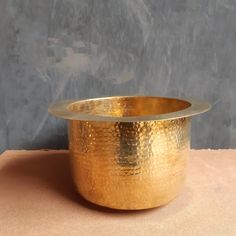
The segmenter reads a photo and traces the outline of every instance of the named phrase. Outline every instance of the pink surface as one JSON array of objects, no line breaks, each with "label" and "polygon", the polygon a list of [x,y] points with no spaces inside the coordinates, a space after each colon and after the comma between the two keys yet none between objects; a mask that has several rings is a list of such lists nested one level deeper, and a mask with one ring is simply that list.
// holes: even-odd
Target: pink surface
[{"label": "pink surface", "polygon": [[69,170],[67,151],[7,151],[0,156],[0,235],[236,235],[236,150],[191,150],[186,185],[179,197],[166,206],[150,210],[129,212],[112,210],[96,206],[85,201],[75,192]]}]

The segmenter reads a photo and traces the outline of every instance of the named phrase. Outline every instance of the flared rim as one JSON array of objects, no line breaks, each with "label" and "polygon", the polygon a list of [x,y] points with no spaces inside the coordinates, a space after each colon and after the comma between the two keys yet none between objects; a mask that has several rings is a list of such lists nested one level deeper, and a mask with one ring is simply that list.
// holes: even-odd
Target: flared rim
[{"label": "flared rim", "polygon": [[[51,114],[57,117],[69,120],[93,121],[119,122],[136,122],[147,121],[168,120],[189,117],[206,112],[212,107],[209,103],[190,99],[186,99],[170,97],[146,96],[113,96],[111,97],[104,97],[87,99],[79,100],[80,99],[65,100],[54,103],[49,106],[48,111]],[[70,110],[69,107],[73,104],[79,102],[86,102],[109,99],[118,99],[120,98],[141,98],[146,99],[144,98],[164,99],[177,100],[175,101],[185,102],[191,104],[187,108],[180,110],[163,114],[151,115],[127,116],[107,116],[92,114],[87,114],[80,112],[75,112]]]}]

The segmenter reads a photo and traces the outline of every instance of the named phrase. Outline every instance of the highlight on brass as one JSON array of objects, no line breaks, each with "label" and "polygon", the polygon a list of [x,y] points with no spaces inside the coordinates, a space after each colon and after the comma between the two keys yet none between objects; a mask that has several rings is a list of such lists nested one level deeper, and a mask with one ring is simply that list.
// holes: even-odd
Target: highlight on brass
[{"label": "highlight on brass", "polygon": [[82,100],[72,100],[59,102],[49,107],[49,112],[56,116],[68,120],[69,144],[71,167],[75,184],[79,193],[86,199],[96,204],[112,208],[129,210],[152,208],[166,204],[176,197],[183,186],[190,142],[189,127],[192,116],[206,111],[211,107],[208,103],[172,98],[141,96],[117,96]]}]

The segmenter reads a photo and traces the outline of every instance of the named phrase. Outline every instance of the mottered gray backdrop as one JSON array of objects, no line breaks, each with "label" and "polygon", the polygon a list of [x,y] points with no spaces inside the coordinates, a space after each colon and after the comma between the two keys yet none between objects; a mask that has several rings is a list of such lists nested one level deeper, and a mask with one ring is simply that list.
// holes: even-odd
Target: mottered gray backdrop
[{"label": "mottered gray backdrop", "polygon": [[192,148],[236,148],[236,21],[236,0],[71,0],[0,0],[0,150],[10,149],[67,148],[66,122],[52,117],[47,112],[47,108],[50,103],[57,100],[73,98],[87,98],[111,95],[130,95],[134,94],[147,95],[187,97],[209,101],[213,106],[212,110],[205,114],[194,117],[192,125]]}]

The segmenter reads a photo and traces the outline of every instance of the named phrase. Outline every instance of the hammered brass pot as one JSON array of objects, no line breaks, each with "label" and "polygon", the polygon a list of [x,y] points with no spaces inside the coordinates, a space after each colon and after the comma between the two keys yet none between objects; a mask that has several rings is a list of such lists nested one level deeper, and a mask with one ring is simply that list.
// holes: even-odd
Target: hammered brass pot
[{"label": "hammered brass pot", "polygon": [[56,116],[68,120],[69,143],[70,157],[74,181],[79,192],[84,198],[96,204],[111,208],[130,210],[152,208],[166,204],[176,197],[183,186],[190,143],[190,121],[192,116],[206,111],[211,107],[207,103],[173,98],[140,96],[117,96],[82,100],[74,100],[58,102],[49,107],[49,112]]}]

